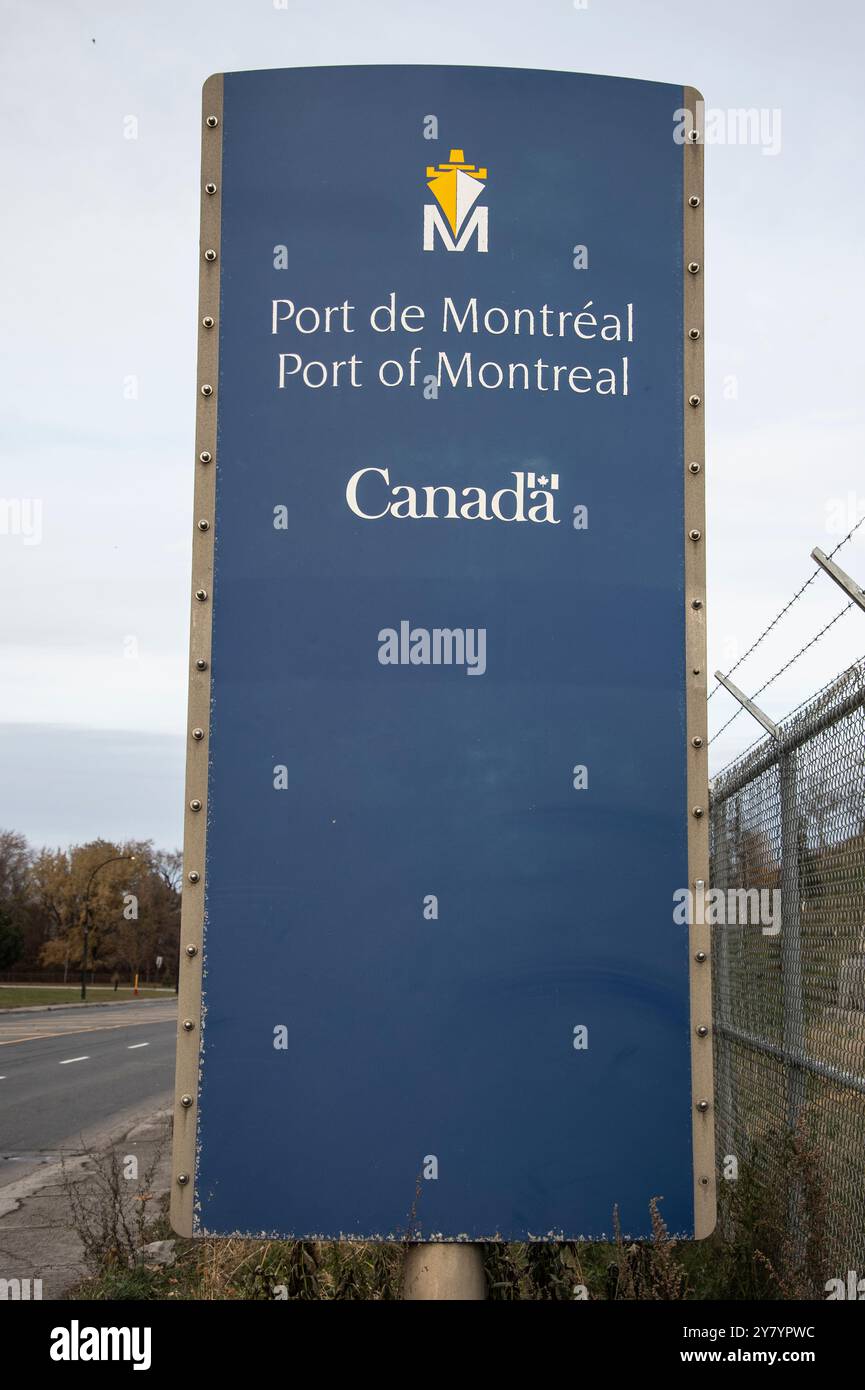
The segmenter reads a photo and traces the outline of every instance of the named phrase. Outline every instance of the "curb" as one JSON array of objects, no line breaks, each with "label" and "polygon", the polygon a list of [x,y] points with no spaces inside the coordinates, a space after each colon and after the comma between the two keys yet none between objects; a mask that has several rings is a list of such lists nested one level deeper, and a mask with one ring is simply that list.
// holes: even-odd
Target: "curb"
[{"label": "curb", "polygon": [[40,1005],[16,1006],[0,1008],[0,1019],[7,1015],[28,1012],[43,1012],[62,1010],[73,1008],[78,1009],[117,1007],[148,1004],[152,1005],[166,1002],[177,1001],[177,995],[173,992],[169,992],[165,999],[157,998],[110,1001],[81,1001],[66,1003],[59,1003]]}]

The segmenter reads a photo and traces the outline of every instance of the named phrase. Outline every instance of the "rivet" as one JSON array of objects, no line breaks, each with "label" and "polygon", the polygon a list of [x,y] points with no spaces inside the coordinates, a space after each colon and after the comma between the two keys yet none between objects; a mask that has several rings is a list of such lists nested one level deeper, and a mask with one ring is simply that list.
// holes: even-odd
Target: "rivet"
[{"label": "rivet", "polygon": [[205,532],[210,529],[210,523],[208,519],[203,518],[198,521],[197,525],[200,531]]},{"label": "rivet", "polygon": [[197,670],[201,671],[205,671],[207,669],[208,665],[207,661],[203,658],[198,658],[195,663]]},{"label": "rivet", "polygon": [[199,728],[193,728],[192,733],[192,738],[196,741],[201,741],[204,737],[204,733],[203,729]]},{"label": "rivet", "polygon": [[701,538],[701,532],[697,529],[693,529],[689,531],[689,537],[692,542],[698,542]]},{"label": "rivet", "polygon": [[695,195],[691,195],[688,200],[690,206],[693,208],[700,206],[701,200],[699,196]]},{"label": "rivet", "polygon": [[204,254],[205,261],[210,262],[215,262],[217,258],[217,254],[215,250],[209,247]]},{"label": "rivet", "polygon": [[699,329],[693,328],[689,330],[688,336],[691,340],[695,341],[699,339],[701,335]]},{"label": "rivet", "polygon": [[689,132],[689,138],[690,142],[695,143],[699,140],[699,131],[695,129]]},{"label": "rivet", "polygon": [[206,591],[204,588],[196,590],[195,595],[196,600],[200,602],[205,602],[208,596]]},{"label": "rivet", "polygon": [[188,1108],[192,1106],[193,1100],[191,1096],[187,1094],[183,1094],[180,1099],[180,1103],[183,1108]]},{"label": "rivet", "polygon": [[214,195],[217,190],[216,184],[212,182],[205,183],[205,192],[209,195]]},{"label": "rivet", "polygon": [[[201,387],[201,394],[206,397],[212,396],[213,388],[211,384],[203,384]],[[693,403],[693,398],[691,398]]]},{"label": "rivet", "polygon": [[209,128],[213,128],[217,127],[218,123],[218,119],[215,115],[211,115],[206,118],[206,123]]},{"label": "rivet", "polygon": [[695,598],[692,602],[691,607],[695,610],[699,610],[703,608],[703,603],[701,599]]},{"label": "rivet", "polygon": [[188,877],[189,881],[194,884],[200,882],[200,874],[197,870],[193,870],[189,872]]},{"label": "rivet", "polygon": [[693,668],[692,670],[692,674],[696,676],[697,676],[702,673],[701,672],[701,668]]},{"label": "rivet", "polygon": [[701,1038],[706,1038],[708,1035],[708,1027],[705,1025],[699,1025],[696,1030],[697,1036]]},{"label": "rivet", "polygon": [[708,1111],[709,1107],[709,1102],[706,1100],[702,1100],[697,1103],[696,1108],[700,1113],[704,1114]]},{"label": "rivet", "polygon": [[698,474],[701,469],[701,465],[697,462],[692,462],[688,464],[689,471],[693,474]]},{"label": "rivet", "polygon": [[706,1188],[709,1184],[709,1178],[703,1175],[700,1179],[700,1185]]},{"label": "rivet", "polygon": [[699,263],[695,261],[690,261],[687,267],[689,274],[695,275],[700,272],[700,267]]},{"label": "rivet", "polygon": [[696,952],[694,958],[696,962],[701,964],[706,962],[707,958],[706,952],[701,950]]},{"label": "rivet", "polygon": [[177,1184],[182,1187],[187,1185],[189,1182],[189,1175],[184,1173],[180,1173],[177,1178]]},{"label": "rivet", "polygon": [[700,736],[694,736],[691,741],[694,748],[701,748],[703,745],[704,739]]},{"label": "rivet", "polygon": [[[689,404],[694,408],[698,407],[701,402],[700,396],[696,394],[689,395]],[[205,394],[209,394],[209,390],[202,388]]]},{"label": "rivet", "polygon": [[202,464],[209,464],[212,460],[212,456],[210,452],[205,450],[199,454],[199,459]]},{"label": "rivet", "polygon": [[189,804],[190,808],[193,812],[199,812],[202,807],[202,802],[197,798],[191,800]]},{"label": "rivet", "polygon": [[693,807],[693,814],[695,818],[701,818],[703,815],[703,808],[699,806]]},{"label": "rivet", "polygon": [[194,1030],[194,1021],[191,1019],[184,1019],[182,1026],[185,1032],[190,1032]]},{"label": "rivet", "polygon": [[203,317],[202,322],[203,326],[207,329],[211,329],[214,325],[214,320],[212,316],[206,315],[208,316]]},{"label": "rivet", "polygon": [[191,944],[186,947],[186,953],[189,958],[194,958],[197,954],[197,946]]}]

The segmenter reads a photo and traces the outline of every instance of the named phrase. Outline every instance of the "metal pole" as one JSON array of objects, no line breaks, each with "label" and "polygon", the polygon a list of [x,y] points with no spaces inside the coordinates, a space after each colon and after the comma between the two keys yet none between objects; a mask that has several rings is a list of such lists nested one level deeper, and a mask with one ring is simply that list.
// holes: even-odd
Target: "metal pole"
[{"label": "metal pole", "polygon": [[860,608],[865,612],[865,592],[855,579],[834,562],[819,548],[815,548],[811,553],[812,557],[821,567]]},{"label": "metal pole", "polygon": [[[787,1127],[791,1135],[795,1134],[805,1097],[806,1073],[798,1061],[806,1053],[803,996],[800,905],[799,826],[797,791],[796,751],[782,749],[779,766],[779,789],[781,817],[781,922],[782,1026],[783,1050],[786,1078]],[[795,1259],[800,1260],[804,1253],[805,1232],[800,1222],[801,1179],[790,1180],[788,1195],[788,1220]]]},{"label": "metal pole", "polygon": [[779,736],[778,726],[750,699],[731,681],[720,671],[715,671],[715,677],[737,700],[776,740]]},{"label": "metal pole", "polygon": [[473,1301],[487,1299],[487,1287],[480,1245],[463,1243],[425,1243],[410,1245],[407,1250],[403,1277],[402,1298],[406,1301],[430,1300]]},{"label": "metal pole", "polygon": [[[865,1078],[844,1069],[803,1054],[798,1060],[800,1068],[808,1074],[823,1078],[865,1097]],[[717,1024],[717,1031],[723,1033],[751,1050],[763,1053],[776,1059],[785,1065],[788,1059],[783,1047],[772,1043],[743,1029],[731,1025]]]},{"label": "metal pole", "polygon": [[[728,936],[732,929],[729,925],[725,930],[728,937],[727,969],[728,973],[728,1004],[725,1022],[732,1024],[734,1013],[734,999],[740,1007],[743,993],[742,982],[750,968],[748,947],[749,943],[741,923],[736,926],[734,967],[730,966],[732,939]],[[734,1121],[733,1132],[736,1137],[736,1150],[740,1162],[750,1162],[752,1146],[752,1133],[747,1121],[741,1121],[742,1060],[730,1045],[730,1065],[733,1078],[731,1090]],[[740,791],[736,796],[734,804],[735,830],[735,851],[734,860],[737,886],[748,887],[747,860],[745,848],[745,815],[743,811],[743,799]],[[737,1016],[742,1012],[739,1006],[735,1011]]]},{"label": "metal pole", "polygon": [[[716,1133],[722,1158],[735,1151],[736,1136],[732,1074],[733,1050],[721,1029],[715,1028],[716,1089],[717,1093],[716,1118]],[[723,1025],[730,1021],[731,991],[728,933],[731,928],[727,925],[711,927],[712,955],[714,963],[713,979],[718,1005],[718,1024]],[[712,887],[728,886],[731,875],[730,832],[726,826],[725,806],[713,806],[711,819],[713,870]],[[698,919],[705,920],[705,896]],[[704,892],[705,884],[697,884],[698,892]]]},{"label": "metal pole", "polygon": [[90,906],[88,898],[85,902],[83,929],[83,944],[81,968],[81,997],[82,1001],[86,1001],[86,977],[90,919]]},{"label": "metal pole", "polygon": [[783,751],[780,760],[779,786],[781,807],[781,934],[780,938],[782,979],[783,1047],[787,1062],[787,1120],[790,1131],[795,1129],[804,1099],[804,1070],[791,1061],[806,1053],[803,999],[800,905],[799,826],[797,798],[796,752]]},{"label": "metal pole", "polygon": [[90,908],[90,894],[93,882],[97,874],[105,867],[111,863],[125,861],[135,861],[137,856],[133,854],[113,856],[95,867],[89,877],[84,897],[84,915],[83,928],[84,936],[82,956],[81,979],[81,999],[86,1001],[86,978],[87,956],[90,923],[91,919]]}]

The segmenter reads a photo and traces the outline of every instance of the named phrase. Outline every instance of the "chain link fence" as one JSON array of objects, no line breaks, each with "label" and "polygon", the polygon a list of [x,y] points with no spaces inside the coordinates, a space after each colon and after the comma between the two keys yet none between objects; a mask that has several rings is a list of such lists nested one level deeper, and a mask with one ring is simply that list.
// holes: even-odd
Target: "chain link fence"
[{"label": "chain link fence", "polygon": [[712,924],[717,1147],[722,1189],[726,1157],[746,1165],[787,1196],[790,1236],[801,1244],[808,1238],[808,1216],[790,1159],[792,1134],[811,1157],[825,1199],[822,1220],[826,1253],[839,1272],[854,1268],[865,1276],[865,658],[820,693],[713,781],[711,797],[711,881],[706,920]]}]

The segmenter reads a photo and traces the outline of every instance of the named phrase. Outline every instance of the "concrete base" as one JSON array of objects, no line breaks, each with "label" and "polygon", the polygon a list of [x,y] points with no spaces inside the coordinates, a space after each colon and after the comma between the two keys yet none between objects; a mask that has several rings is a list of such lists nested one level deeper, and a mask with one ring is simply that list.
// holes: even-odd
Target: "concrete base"
[{"label": "concrete base", "polygon": [[480,1245],[454,1243],[440,1244],[428,1243],[411,1245],[407,1250],[403,1279],[403,1300],[484,1300],[488,1295]]}]

